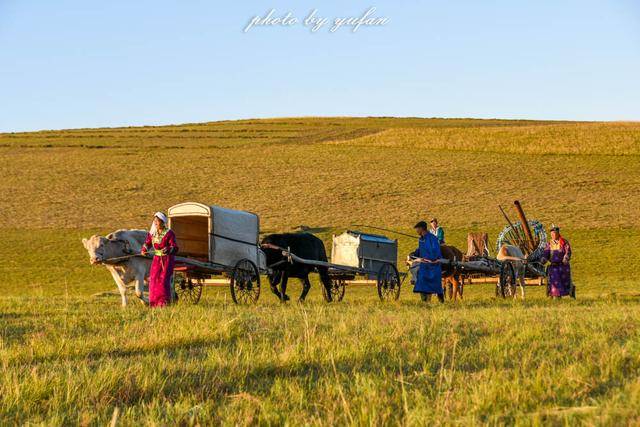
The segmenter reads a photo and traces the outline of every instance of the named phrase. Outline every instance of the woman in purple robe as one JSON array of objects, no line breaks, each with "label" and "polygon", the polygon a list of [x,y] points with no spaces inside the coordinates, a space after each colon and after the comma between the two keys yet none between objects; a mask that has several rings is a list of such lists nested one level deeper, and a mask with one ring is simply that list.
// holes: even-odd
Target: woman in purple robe
[{"label": "woman in purple robe", "polygon": [[570,263],[572,253],[569,241],[565,239],[561,236],[559,227],[552,225],[551,232],[551,239],[548,243],[544,251],[542,261],[544,265],[547,262],[551,263],[548,268],[549,296],[554,297],[560,297],[572,294],[572,283]]},{"label": "woman in purple robe", "polygon": [[150,249],[154,255],[151,267],[149,281],[149,305],[152,307],[161,307],[170,303],[172,298],[172,292],[171,285],[175,260],[175,255],[178,249],[174,232],[167,227],[167,217],[161,212],[157,212],[154,216],[153,222],[141,252],[144,256]]}]

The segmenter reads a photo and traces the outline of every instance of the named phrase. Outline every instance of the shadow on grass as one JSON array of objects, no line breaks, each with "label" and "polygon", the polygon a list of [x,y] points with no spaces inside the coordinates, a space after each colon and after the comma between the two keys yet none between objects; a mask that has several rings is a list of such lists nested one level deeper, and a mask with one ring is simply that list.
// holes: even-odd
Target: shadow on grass
[{"label": "shadow on grass", "polygon": [[203,358],[204,355],[199,355],[200,350],[210,348],[214,349],[223,346],[226,348],[235,346],[240,341],[246,339],[245,335],[239,333],[226,338],[211,337],[188,340],[179,340],[168,343],[160,343],[152,345],[130,348],[118,348],[103,350],[92,350],[72,354],[35,356],[26,360],[20,359],[8,363],[9,366],[14,366],[38,364],[57,362],[82,361],[97,362],[105,359],[132,358],[142,356],[154,356],[161,355],[172,358],[184,356],[183,352],[190,352],[189,357],[196,358]]},{"label": "shadow on grass", "polygon": [[2,337],[5,346],[9,347],[8,346],[16,344],[18,345],[25,344],[27,337],[35,333],[40,333],[42,328],[35,328],[30,325],[23,325],[21,324],[17,325],[13,325],[9,325],[3,328]]},{"label": "shadow on grass", "polygon": [[[160,391],[148,388],[144,389],[136,385],[134,380],[124,382],[108,392],[120,404],[125,405],[140,404],[146,401],[152,402],[161,396],[169,400],[186,395],[197,395],[218,405],[225,405],[225,399],[250,394],[253,400],[260,400],[254,396],[268,396],[277,382],[281,380],[304,383],[306,387],[318,387],[323,380],[342,385],[347,393],[353,385],[352,378],[355,373],[379,376],[384,371],[388,381],[395,382],[401,375],[407,378],[423,369],[422,363],[406,363],[400,364],[390,350],[367,352],[360,356],[354,355],[333,360],[313,361],[304,360],[283,364],[277,360],[260,364],[239,366],[226,366],[219,368],[204,368],[197,371],[177,365],[167,370],[167,380]],[[422,377],[422,381],[434,386],[437,380],[435,376]]]}]

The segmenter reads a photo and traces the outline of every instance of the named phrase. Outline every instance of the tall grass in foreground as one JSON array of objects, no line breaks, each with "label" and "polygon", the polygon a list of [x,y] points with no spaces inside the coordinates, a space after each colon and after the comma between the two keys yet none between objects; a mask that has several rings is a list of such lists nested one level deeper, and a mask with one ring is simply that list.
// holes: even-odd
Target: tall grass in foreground
[{"label": "tall grass in foreground", "polygon": [[610,424],[639,421],[640,365],[639,307],[636,299],[549,301],[535,298],[524,303],[486,300],[470,301],[453,306],[427,306],[410,297],[400,303],[383,305],[373,301],[371,290],[350,291],[349,303],[329,305],[318,303],[237,307],[220,301],[214,290],[200,306],[179,306],[151,312],[137,305],[121,311],[112,300],[65,298],[54,304],[47,298],[5,298],[0,301],[2,321],[0,412],[3,423],[43,422],[47,424],[106,423],[117,406],[124,424],[207,423],[222,421],[226,424],[279,423],[330,425],[404,423],[412,425],[469,423],[532,424],[541,422],[572,423],[579,421]]}]

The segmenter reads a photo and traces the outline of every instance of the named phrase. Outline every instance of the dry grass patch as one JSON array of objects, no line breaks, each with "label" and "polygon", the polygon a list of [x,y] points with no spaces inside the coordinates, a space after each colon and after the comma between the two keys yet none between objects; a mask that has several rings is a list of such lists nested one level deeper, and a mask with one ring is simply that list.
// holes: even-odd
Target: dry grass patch
[{"label": "dry grass patch", "polygon": [[425,149],[523,154],[561,154],[600,155],[640,155],[640,123],[576,123],[574,124],[559,124],[518,126],[461,128],[406,128],[388,129],[379,133],[347,141],[333,141],[329,144],[344,144],[383,147],[403,147],[409,149]]}]

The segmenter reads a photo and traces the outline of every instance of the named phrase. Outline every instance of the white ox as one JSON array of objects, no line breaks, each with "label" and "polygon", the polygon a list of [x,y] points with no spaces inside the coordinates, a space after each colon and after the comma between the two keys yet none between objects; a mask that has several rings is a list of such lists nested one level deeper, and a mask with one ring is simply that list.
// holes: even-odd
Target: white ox
[{"label": "white ox", "polygon": [[526,258],[522,251],[519,247],[505,244],[501,246],[497,254],[496,258],[501,261],[511,261],[514,267],[516,278],[521,287],[521,295],[524,299],[526,263],[525,264]]},{"label": "white ox", "polygon": [[145,304],[149,303],[143,294],[145,281],[148,277],[151,265],[151,259],[139,257],[130,257],[113,264],[107,261],[112,258],[123,257],[134,254],[139,254],[148,232],[144,230],[132,230],[120,229],[104,237],[95,235],[87,239],[82,239],[83,246],[88,250],[91,265],[104,265],[111,274],[121,295],[123,308],[127,303],[126,290],[128,284],[134,282],[136,296]]}]

